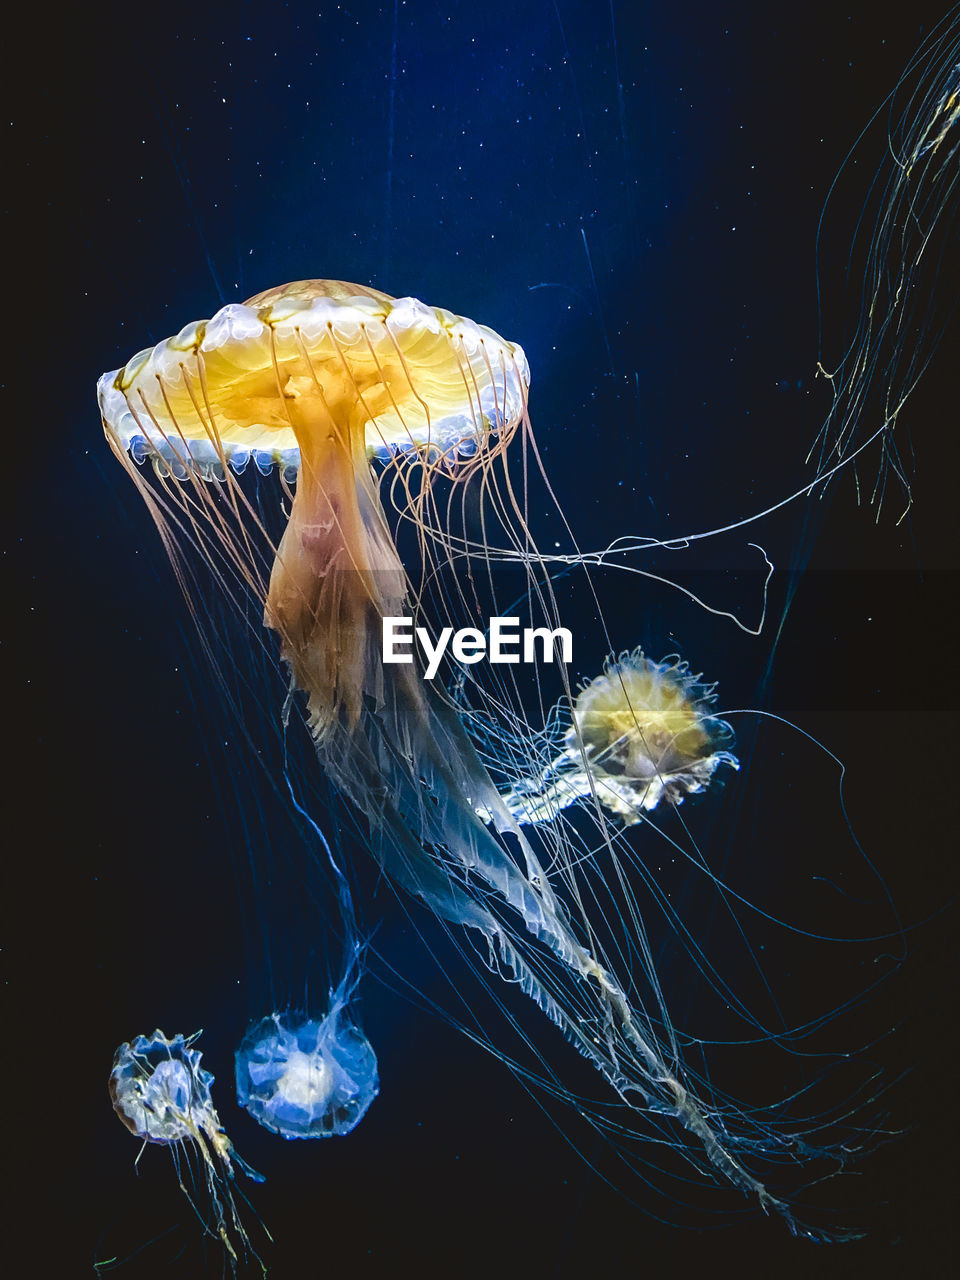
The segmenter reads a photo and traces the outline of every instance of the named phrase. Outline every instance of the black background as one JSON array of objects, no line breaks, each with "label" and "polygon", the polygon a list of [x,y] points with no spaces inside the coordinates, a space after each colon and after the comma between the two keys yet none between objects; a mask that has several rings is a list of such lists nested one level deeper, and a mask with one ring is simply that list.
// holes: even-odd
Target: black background
[{"label": "black background", "polygon": [[[799,723],[846,761],[850,818],[912,930],[905,961],[875,998],[869,1028],[898,1027],[873,1053],[895,1084],[890,1126],[916,1126],[861,1164],[859,1202],[873,1230],[864,1243],[817,1251],[719,1191],[717,1219],[654,1203],[636,1183],[617,1193],[563,1141],[564,1111],[542,1112],[501,1065],[438,1020],[371,984],[365,1017],[381,1061],[382,1096],[346,1142],[284,1145],[261,1134],[230,1100],[231,1050],[248,1015],[261,951],[228,804],[233,780],[260,777],[218,715],[180,597],[146,513],[104,447],[93,393],[96,376],[190,321],[281,281],[314,276],[355,280],[469,314],[524,345],[534,373],[530,412],[552,481],[584,544],[599,547],[626,530],[669,536],[715,526],[769,505],[810,478],[803,458],[829,403],[818,360],[815,233],[826,194],[848,151],[941,11],[940,6],[660,6],[620,3],[356,4],[102,7],[47,17],[10,46],[7,406],[9,743],[16,768],[8,775],[6,1097],[16,1147],[6,1166],[22,1205],[5,1237],[26,1275],[90,1275],[95,1261],[133,1253],[120,1275],[219,1275],[218,1248],[203,1249],[164,1152],[147,1150],[134,1178],[135,1144],[111,1113],[104,1082],[116,1044],[141,1031],[203,1029],[221,1115],[239,1150],[268,1175],[252,1198],[278,1243],[266,1256],[278,1277],[646,1274],[937,1275],[955,1214],[955,1023],[946,1004],[955,957],[947,911],[954,871],[956,466],[955,323],[903,416],[916,452],[915,504],[905,522],[894,491],[877,519],[845,475],[806,525],[801,501],[757,535],[778,561],[773,613],[797,586],[770,680],[764,679],[772,635],[750,642],[672,595],[623,579],[606,614],[617,645],[681,651],[720,682],[723,705],[764,706]],[[828,782],[797,776],[789,800],[759,791],[757,821],[784,839],[759,879],[790,884],[845,839]],[[844,285],[845,253],[883,148],[882,124],[848,168],[827,213],[823,270],[824,362],[836,357],[857,302]],[[756,606],[746,534],[687,561],[711,592]],[[436,981],[403,917],[381,895],[363,904],[393,961],[433,995]],[[282,816],[267,799],[248,830],[283,846]],[[834,952],[801,979],[831,1004]],[[604,1170],[605,1153],[573,1129],[570,1137]]]}]

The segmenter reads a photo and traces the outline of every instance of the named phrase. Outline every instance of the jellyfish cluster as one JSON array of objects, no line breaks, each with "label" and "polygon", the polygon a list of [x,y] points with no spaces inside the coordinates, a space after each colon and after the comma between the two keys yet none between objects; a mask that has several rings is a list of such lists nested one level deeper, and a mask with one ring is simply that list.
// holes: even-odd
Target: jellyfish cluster
[{"label": "jellyfish cluster", "polygon": [[[590,587],[611,556],[580,550],[567,512],[570,545],[554,555],[538,547],[531,497],[551,498],[529,411],[530,370],[521,346],[449,310],[337,280],[305,280],[274,288],[191,325],[100,378],[98,395],[106,441],[147,504],[201,625],[204,572],[248,618],[251,604],[270,636],[290,690],[278,715],[309,739],[315,761],[378,867],[413,912],[433,912],[486,983],[513,983],[595,1070],[607,1097],[588,1120],[614,1144],[642,1143],[647,1135],[681,1146],[688,1158],[809,1239],[844,1238],[843,1229],[807,1224],[781,1186],[783,1167],[850,1152],[851,1140],[788,1105],[750,1107],[711,1088],[670,1015],[644,919],[647,873],[632,841],[656,838],[656,819],[739,779],[733,729],[717,705],[715,686],[679,655],[655,661],[639,648],[608,649],[602,669],[573,674],[561,663],[533,673],[526,685],[517,666],[459,665],[447,654],[434,681],[419,662],[384,662],[383,619],[408,616],[434,637],[446,626],[484,630],[492,617],[521,612],[527,625],[555,631],[563,622],[557,574],[575,569]],[[243,1033],[236,1054],[236,1097],[253,1120],[288,1140],[345,1135],[360,1123],[379,1090],[377,1059],[359,1021],[359,973],[351,959],[324,1008],[264,1008]],[[218,1233],[230,1239],[232,1148],[221,1130],[193,1040],[156,1034],[121,1047],[110,1087],[123,1122],[146,1142],[195,1145],[209,1174]],[[910,133],[929,173],[931,152],[956,147],[956,101],[930,91],[936,120]],[[860,431],[846,420],[827,429],[823,467],[804,495],[862,449]],[[554,1061],[526,1076],[587,1116],[588,1104],[562,1081],[565,1048]],[[282,525],[271,525],[253,489],[272,484]],[[340,898],[346,920],[354,910],[345,888]],[[318,828],[338,815],[312,814]],[[510,599],[499,575],[510,568]]]},{"label": "jellyfish cluster", "polygon": [[[381,495],[401,493],[401,515],[416,521],[424,560],[434,574],[455,556],[474,554],[464,531],[438,506],[435,488],[480,483],[493,494],[504,554],[520,553],[530,579],[530,618],[558,626],[557,603],[537,579],[542,562],[503,464],[514,434],[529,435],[527,363],[520,347],[457,315],[340,282],[306,281],[227,307],[207,324],[194,325],[100,380],[100,401],[107,438],[160,519],[191,534],[219,571],[259,595],[266,625],[275,633],[322,770],[361,815],[368,844],[388,878],[449,924],[463,928],[489,967],[517,983],[633,1109],[671,1116],[692,1135],[709,1161],[736,1185],[792,1220],[790,1210],[748,1169],[729,1126],[710,1119],[624,979],[595,943],[587,911],[575,919],[579,852],[554,820],[574,799],[591,808],[602,840],[604,811],[635,825],[646,811],[705,789],[721,763],[733,764],[729,727],[712,713],[712,689],[691,675],[682,661],[650,662],[640,651],[612,662],[575,697],[566,692],[569,723],[546,769],[506,782],[513,754],[494,765],[483,757],[468,727],[471,717],[415,664],[385,664],[381,644],[383,619],[411,611],[429,626],[426,609],[399,557]],[[273,1013],[248,1030],[237,1056],[240,1103],[264,1126],[291,1138],[345,1132],[360,1118],[375,1090],[372,1052],[336,1002],[322,1022]],[[266,448],[283,474],[297,467],[289,518],[268,569],[244,525],[251,508],[229,465],[235,451]],[[491,691],[475,679],[471,691],[494,726],[499,678]],[[387,445],[406,444],[403,462],[375,469]],[[137,454],[150,457],[160,488],[149,488],[137,469]],[[459,577],[452,573],[445,599],[469,610]],[[526,827],[554,823],[547,846],[530,839]],[[491,536],[481,554],[499,554]]]}]

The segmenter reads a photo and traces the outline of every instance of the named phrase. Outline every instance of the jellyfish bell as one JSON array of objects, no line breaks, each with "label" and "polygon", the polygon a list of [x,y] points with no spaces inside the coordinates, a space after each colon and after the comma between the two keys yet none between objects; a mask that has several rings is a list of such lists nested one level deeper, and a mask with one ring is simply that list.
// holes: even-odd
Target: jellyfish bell
[{"label": "jellyfish bell", "polygon": [[[141,1035],[117,1048],[109,1079],[109,1090],[114,1109],[124,1126],[146,1143],[163,1144],[170,1149],[181,1187],[193,1203],[208,1230],[220,1239],[233,1270],[239,1260],[237,1248],[263,1266],[252,1247],[238,1212],[232,1186],[236,1167],[255,1182],[264,1178],[239,1158],[223,1128],[212,1101],[213,1075],[201,1066],[202,1053],[193,1047],[201,1032],[188,1036],[180,1034],[168,1038],[158,1029],[149,1036]],[[209,1222],[187,1188],[183,1171],[193,1172],[189,1151],[198,1156],[213,1220]]]},{"label": "jellyfish bell", "polygon": [[714,714],[715,685],[703,683],[678,656],[654,662],[639,648],[606,661],[603,672],[583,686],[568,717],[560,703],[552,720],[559,750],[537,777],[518,779],[504,796],[507,806],[522,824],[547,821],[573,802],[592,796],[630,826],[662,802],[676,806],[688,795],[705,792],[721,764],[739,770],[738,758],[724,747],[732,744],[733,732],[728,724]]},{"label": "jellyfish bell", "polygon": [[328,1013],[319,1020],[293,1010],[275,1012],[248,1027],[235,1056],[237,1101],[264,1127],[288,1139],[306,1139],[349,1134],[362,1120],[379,1091],[377,1058],[369,1041],[353,1020],[343,1000],[335,994]]},{"label": "jellyfish bell", "polygon": [[733,737],[729,727],[709,714],[714,689],[703,684],[679,658],[655,663],[638,650],[606,664],[603,672],[587,684],[578,696],[573,713],[575,726],[567,734],[568,747],[579,736],[594,763],[604,774],[637,782],[643,790],[642,807],[652,810],[661,798],[679,804],[684,794],[702,790],[722,761],[736,763],[732,755],[715,750],[718,739]]},{"label": "jellyfish bell", "polygon": [[178,1035],[169,1040],[158,1029],[149,1037],[141,1036],[118,1047],[109,1081],[109,1089],[114,1108],[122,1123],[135,1135],[149,1142],[165,1144],[189,1137],[197,1130],[214,1132],[219,1144],[221,1131],[211,1100],[212,1074],[200,1067],[201,1053],[189,1047],[196,1038]]}]

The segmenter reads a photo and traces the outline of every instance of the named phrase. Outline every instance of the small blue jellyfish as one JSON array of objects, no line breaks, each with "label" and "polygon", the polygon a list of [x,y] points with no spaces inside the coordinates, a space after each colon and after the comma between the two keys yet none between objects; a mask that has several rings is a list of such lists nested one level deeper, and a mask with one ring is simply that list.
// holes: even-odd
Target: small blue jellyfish
[{"label": "small blue jellyfish", "polygon": [[[170,1149],[181,1188],[193,1204],[208,1231],[220,1239],[233,1271],[239,1261],[234,1239],[239,1242],[242,1253],[264,1266],[254,1251],[237,1211],[231,1185],[236,1167],[258,1183],[264,1178],[239,1159],[222,1127],[212,1101],[213,1075],[201,1067],[201,1052],[192,1047],[202,1032],[186,1037],[180,1033],[169,1039],[158,1029],[149,1037],[141,1035],[117,1048],[109,1081],[109,1090],[115,1111],[124,1125],[145,1143],[165,1144]],[[208,1221],[185,1183],[184,1170],[190,1178],[194,1165],[186,1146],[192,1147],[204,1176],[213,1221]]]},{"label": "small blue jellyfish", "polygon": [[262,1126],[288,1139],[306,1139],[349,1134],[361,1120],[379,1091],[377,1058],[371,1045],[347,1009],[356,981],[350,974],[331,995],[329,1012],[321,1020],[293,1010],[279,1011],[250,1024],[235,1054],[237,1100]]}]

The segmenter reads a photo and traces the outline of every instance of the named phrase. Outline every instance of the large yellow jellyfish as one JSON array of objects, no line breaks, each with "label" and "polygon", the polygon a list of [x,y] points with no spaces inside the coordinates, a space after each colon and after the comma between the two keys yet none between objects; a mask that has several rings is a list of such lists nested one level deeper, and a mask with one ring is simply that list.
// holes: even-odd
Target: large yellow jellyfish
[{"label": "large yellow jellyfish", "polygon": [[[378,656],[381,617],[400,613],[407,592],[405,577],[385,521],[368,458],[409,449],[422,451],[428,466],[457,465],[463,453],[495,453],[518,422],[529,377],[523,352],[488,330],[447,312],[338,281],[305,281],[261,293],[243,306],[227,305],[210,323],[189,325],[174,338],[134,357],[123,369],[100,380],[100,394],[105,430],[119,457],[150,451],[161,474],[184,478],[224,478],[224,467],[242,470],[252,456],[261,468],[276,463],[298,476],[288,527],[272,564],[264,621],[278,632],[297,687],[308,693],[310,724],[318,740],[358,724],[364,694],[383,700],[383,685]],[[256,575],[240,546],[234,548],[237,566]],[[194,486],[200,507],[209,507],[202,492]],[[498,425],[509,424],[498,440]]]},{"label": "large yellow jellyfish", "polygon": [[[185,329],[100,379],[99,396],[106,438],[144,495],[189,594],[194,574],[177,538],[197,547],[235,601],[254,599],[290,670],[291,698],[302,692],[319,760],[332,782],[366,819],[365,839],[388,875],[449,923],[465,927],[487,968],[520,985],[613,1088],[621,1109],[616,1119],[596,1121],[616,1138],[634,1128],[637,1115],[685,1127],[713,1168],[801,1232],[790,1208],[749,1168],[751,1156],[779,1162],[805,1127],[794,1118],[790,1128],[697,1100],[698,1078],[685,1066],[663,999],[637,901],[608,823],[594,808],[593,854],[584,854],[582,833],[563,821],[538,827],[536,847],[496,786],[467,729],[474,713],[416,665],[384,663],[383,619],[411,615],[428,631],[451,617],[476,619],[497,595],[491,581],[497,559],[512,559],[524,569],[523,611],[533,621],[556,627],[559,618],[550,575],[529,531],[527,476],[537,458],[527,415],[529,372],[522,348],[451,312],[337,281],[306,281],[268,291]],[[533,775],[520,760],[530,740],[514,665],[469,676],[502,752],[517,746],[516,777]],[[236,475],[252,460],[262,473],[278,467],[290,515],[276,543],[258,506]],[[671,787],[665,772],[669,740],[646,763],[646,786]],[[698,760],[706,747],[695,713],[678,732]],[[593,748],[581,740],[569,745],[589,778]],[[633,672],[627,712],[634,717],[644,672]],[[159,483],[146,483],[136,464],[150,457]],[[519,478],[506,457],[513,436],[519,436]],[[562,1094],[554,1069],[547,1068],[547,1088]],[[617,918],[624,930],[609,942],[609,921]]]}]

